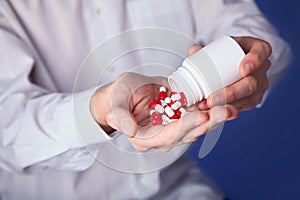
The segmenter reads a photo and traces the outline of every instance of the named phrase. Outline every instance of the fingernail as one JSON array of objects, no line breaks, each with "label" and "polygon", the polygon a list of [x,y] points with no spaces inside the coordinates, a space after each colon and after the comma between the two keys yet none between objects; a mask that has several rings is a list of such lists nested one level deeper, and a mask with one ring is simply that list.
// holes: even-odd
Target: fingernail
[{"label": "fingernail", "polygon": [[244,70],[244,74],[245,76],[249,75],[252,71],[253,67],[252,68],[252,64],[247,63],[246,65],[245,63],[243,70]]},{"label": "fingernail", "polygon": [[200,104],[199,105],[199,109],[205,111],[203,110],[208,110],[209,108],[207,104],[206,103],[202,103]]},{"label": "fingernail", "polygon": [[227,110],[227,114],[228,118],[227,116],[227,121],[233,120],[236,119],[237,116],[234,115],[234,111],[232,109],[228,108]]}]

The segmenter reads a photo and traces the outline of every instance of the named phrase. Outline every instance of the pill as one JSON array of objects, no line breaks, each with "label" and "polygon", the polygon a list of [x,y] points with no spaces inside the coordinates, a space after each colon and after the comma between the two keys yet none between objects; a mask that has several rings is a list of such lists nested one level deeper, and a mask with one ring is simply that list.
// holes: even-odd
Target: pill
[{"label": "pill", "polygon": [[167,106],[166,106],[164,110],[168,117],[171,117],[175,115],[175,114],[171,107]]},{"label": "pill", "polygon": [[153,113],[156,112],[155,110],[151,109],[149,113],[150,113],[150,115],[151,117]]},{"label": "pill", "polygon": [[150,103],[150,107],[153,108],[158,104],[160,104],[160,100],[155,100]]},{"label": "pill", "polygon": [[159,98],[160,100],[164,100],[166,97],[166,92],[163,91],[159,93]]},{"label": "pill", "polygon": [[177,101],[175,102],[171,105],[171,107],[174,111],[175,110],[179,109],[181,107],[181,103],[178,101]]},{"label": "pill", "polygon": [[171,98],[170,97],[166,97],[164,100],[167,104],[171,103]]},{"label": "pill", "polygon": [[156,112],[157,111],[158,113],[162,113],[161,114],[165,112],[164,107],[159,104],[156,104],[154,108]]},{"label": "pill", "polygon": [[162,124],[165,125],[169,123],[170,119],[168,116],[164,115],[163,114],[161,118],[162,120]]},{"label": "pill", "polygon": [[179,119],[181,117],[178,117],[175,113],[174,115],[169,118],[172,119]]},{"label": "pill", "polygon": [[185,96],[183,92],[180,92],[179,95],[180,95],[180,99],[179,100],[182,105],[183,106],[187,105],[187,101]]},{"label": "pill", "polygon": [[152,119],[152,124],[155,125],[161,125],[163,123],[162,119],[156,118],[158,119],[154,118],[156,119]]},{"label": "pill", "polygon": [[176,94],[178,93],[174,94],[171,96],[171,100],[175,102],[176,101],[180,99],[181,98],[180,94]]},{"label": "pill", "polygon": [[167,87],[161,86],[159,90],[159,92],[166,92],[166,88]]},{"label": "pill", "polygon": [[182,114],[180,110],[176,110],[175,113],[180,119],[181,115]]},{"label": "pill", "polygon": [[171,92],[170,93],[170,97],[171,97],[175,94],[176,94],[178,93],[173,91]]},{"label": "pill", "polygon": [[167,89],[164,85],[159,88],[159,95],[158,99],[155,100],[150,103],[151,108],[149,113],[151,117],[151,121],[153,125],[161,125],[161,124],[165,125],[175,121],[179,119],[184,116],[188,112],[181,106],[186,106],[187,102],[186,98],[183,92],[179,92],[171,91],[168,97]]},{"label": "pill", "polygon": [[161,115],[159,113],[155,112],[153,112],[151,116],[153,120],[154,119],[160,119],[161,117]]},{"label": "pill", "polygon": [[187,115],[187,112],[182,106],[179,110],[181,113],[181,117],[183,117],[186,113]]},{"label": "pill", "polygon": [[160,100],[160,103],[164,108],[169,105],[163,100]]}]

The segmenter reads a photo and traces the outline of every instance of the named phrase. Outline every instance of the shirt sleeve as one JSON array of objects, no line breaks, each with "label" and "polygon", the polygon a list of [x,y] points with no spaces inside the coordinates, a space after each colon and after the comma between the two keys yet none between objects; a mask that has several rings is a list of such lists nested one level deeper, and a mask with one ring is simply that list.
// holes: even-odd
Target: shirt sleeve
[{"label": "shirt sleeve", "polygon": [[33,83],[30,79],[31,72],[36,66],[35,60],[30,50],[26,45],[14,31],[5,18],[0,14],[0,122],[0,167],[7,170],[23,172],[25,168],[42,165],[42,167],[74,170],[83,170],[92,165],[95,155],[99,148],[93,148],[93,152],[84,147],[92,145],[98,145],[103,143],[110,139],[110,138],[100,127],[95,121],[92,116],[89,109],[89,102],[94,89],[89,90],[73,94],[65,94],[52,92]]},{"label": "shirt sleeve", "polygon": [[223,35],[238,36],[250,36],[262,39],[270,43],[273,50],[270,58],[272,66],[268,72],[268,77],[270,81],[270,88],[273,88],[274,86],[280,79],[286,70],[289,64],[291,55],[290,47],[278,34],[276,30],[258,8],[255,2],[251,0],[219,0],[215,1],[203,0],[199,1],[197,0],[193,0],[193,11],[195,19],[197,40],[205,44],[206,44]]}]

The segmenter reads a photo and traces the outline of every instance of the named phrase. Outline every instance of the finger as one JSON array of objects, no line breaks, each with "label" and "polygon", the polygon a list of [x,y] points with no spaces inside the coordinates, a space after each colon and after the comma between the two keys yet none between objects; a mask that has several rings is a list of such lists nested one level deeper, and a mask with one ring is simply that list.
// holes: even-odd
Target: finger
[{"label": "finger", "polygon": [[235,38],[244,50],[247,53],[245,57],[242,61],[240,65],[240,71],[242,76],[247,76],[250,74],[254,73],[271,54],[272,50],[271,45],[265,41],[249,37],[245,38],[241,38]]},{"label": "finger", "polygon": [[269,59],[267,59],[262,65],[253,75],[245,77],[233,84],[217,91],[208,97],[206,104],[207,105],[200,104],[201,108],[217,106],[218,105],[222,105],[234,102],[238,100],[252,95],[258,90],[263,89],[265,90],[266,83],[265,82],[267,78],[266,73],[268,69],[269,69],[271,64]]},{"label": "finger", "polygon": [[256,105],[252,99],[251,97],[247,97],[242,99],[241,99],[236,102],[232,103],[231,105],[235,106],[239,111],[246,111],[251,109],[255,107]]},{"label": "finger", "polygon": [[148,127],[143,127],[139,128],[137,135],[133,138],[129,139],[136,150],[143,152],[152,149],[157,149],[161,151],[169,151],[172,147],[188,142],[193,142],[199,137],[215,127],[219,124],[227,120],[235,118],[238,114],[238,110],[232,106],[229,105],[225,106],[216,107],[207,112],[195,111],[186,115],[182,118],[172,123],[165,126],[159,125]]},{"label": "finger", "polygon": [[114,107],[114,109],[109,112],[106,119],[108,124],[113,128],[125,134],[129,137],[133,137],[136,135],[138,127],[137,123],[135,119],[129,111],[128,109],[120,107]]},{"label": "finger", "polygon": [[162,149],[170,147],[176,145],[181,141],[182,137],[196,127],[208,121],[208,117],[207,112],[202,112],[198,111],[191,112],[187,114],[182,118],[178,120],[167,125],[160,125],[145,127],[140,127],[135,137],[130,139],[130,140],[133,145],[138,151],[143,150],[158,149]]},{"label": "finger", "polygon": [[188,56],[190,56],[201,49],[203,47],[201,45],[195,44],[191,46],[188,48]]},{"label": "finger", "polygon": [[209,120],[209,117],[207,112],[201,112],[197,110],[198,111],[191,112],[187,114],[182,118],[166,126],[164,132],[162,136],[163,136],[160,143],[158,147],[170,146],[176,144],[177,144],[182,141],[182,138],[188,133],[196,127],[201,126],[199,125],[203,124]]},{"label": "finger", "polygon": [[227,106],[218,106],[211,109],[208,112],[210,119],[206,122],[197,127],[196,127],[181,140],[185,143],[189,142],[193,142],[199,138],[201,136],[207,133],[226,121],[231,120],[237,118],[239,111],[235,107],[230,105],[225,105]]},{"label": "finger", "polygon": [[243,111],[249,110],[255,107],[259,104],[260,104],[263,98],[263,95],[266,90],[267,90],[269,83],[268,79],[266,78],[261,89],[263,91],[259,91],[254,94],[251,96],[246,97],[242,99],[240,99],[230,104],[232,105],[238,109],[238,110]]},{"label": "finger", "polygon": [[237,100],[248,96],[252,94],[256,91],[258,83],[257,77],[253,76],[248,76],[244,78],[243,78],[237,82],[231,85],[217,91],[210,95],[207,100],[207,106],[210,108],[216,106],[228,104]]},{"label": "finger", "polygon": [[202,111],[208,110],[209,108],[207,104],[207,100],[205,99],[203,100],[202,101],[198,103],[198,109]]}]

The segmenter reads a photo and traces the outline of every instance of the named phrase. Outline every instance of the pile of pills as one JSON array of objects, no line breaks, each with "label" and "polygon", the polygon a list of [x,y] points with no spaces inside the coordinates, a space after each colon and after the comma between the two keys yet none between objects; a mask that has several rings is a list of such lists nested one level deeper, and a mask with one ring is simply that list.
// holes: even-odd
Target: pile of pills
[{"label": "pile of pills", "polygon": [[183,92],[178,93],[176,92],[170,92],[170,96],[167,96],[167,91],[166,87],[162,86],[161,86],[159,90],[159,99],[153,100],[150,104],[150,113],[151,121],[153,125],[165,125],[174,121],[184,116],[184,115],[188,112],[182,107],[186,105],[186,99]]}]

